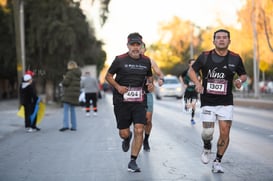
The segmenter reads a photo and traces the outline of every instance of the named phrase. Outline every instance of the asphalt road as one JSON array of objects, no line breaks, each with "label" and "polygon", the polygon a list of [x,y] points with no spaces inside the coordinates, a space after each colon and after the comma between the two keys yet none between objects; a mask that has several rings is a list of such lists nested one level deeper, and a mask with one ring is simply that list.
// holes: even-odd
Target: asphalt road
[{"label": "asphalt road", "polygon": [[[200,110],[198,109],[196,115],[196,125],[192,126],[189,121],[190,115],[182,112],[181,100],[165,99],[155,102],[154,124],[150,140],[151,148],[150,152],[141,151],[137,160],[142,172],[138,173],[131,173],[127,171],[127,166],[130,156],[130,152],[124,153],[121,149],[121,140],[118,135],[114,118],[111,95],[107,95],[104,99],[100,100],[98,105],[99,115],[87,117],[81,107],[77,107],[78,128],[77,132],[71,131],[61,132],[57,131],[62,125],[62,108],[52,105],[47,107],[46,115],[40,126],[43,130],[33,133],[26,133],[23,127],[23,119],[16,117],[16,101],[12,101],[1,104],[0,113],[1,117],[0,140],[0,181],[73,181],[77,180],[100,181],[172,181],[193,180],[200,181],[218,180],[222,181],[261,180],[265,181],[273,180],[272,170],[273,166],[273,112],[266,109],[236,107],[233,126],[231,132],[231,140],[230,145],[223,159],[222,164],[225,170],[225,174],[212,174],[211,169],[211,163],[205,165],[201,163],[200,156],[202,149],[202,144],[200,135],[201,129],[201,122],[198,118]],[[216,127],[211,158],[215,155],[218,132]]]}]

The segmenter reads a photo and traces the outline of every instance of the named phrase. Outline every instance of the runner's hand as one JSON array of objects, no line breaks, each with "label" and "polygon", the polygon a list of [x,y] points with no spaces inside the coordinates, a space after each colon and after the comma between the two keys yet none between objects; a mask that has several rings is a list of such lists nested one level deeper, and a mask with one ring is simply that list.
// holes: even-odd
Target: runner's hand
[{"label": "runner's hand", "polygon": [[204,88],[201,84],[197,84],[195,87],[196,92],[202,94],[203,94]]},{"label": "runner's hand", "polygon": [[127,92],[128,91],[128,87],[124,86],[118,86],[118,88],[117,89],[120,94],[123,94]]},{"label": "runner's hand", "polygon": [[239,89],[241,88],[242,84],[242,83],[241,79],[236,79],[234,82],[235,87]]},{"label": "runner's hand", "polygon": [[153,83],[146,82],[148,83],[146,83],[147,87],[147,88],[149,92],[153,92],[154,88],[154,87]]}]

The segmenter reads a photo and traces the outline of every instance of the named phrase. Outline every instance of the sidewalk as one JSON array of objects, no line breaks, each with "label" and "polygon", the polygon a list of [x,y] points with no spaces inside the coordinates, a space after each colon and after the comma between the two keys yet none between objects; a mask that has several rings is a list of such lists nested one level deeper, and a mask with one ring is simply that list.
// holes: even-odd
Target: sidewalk
[{"label": "sidewalk", "polygon": [[254,98],[254,97],[253,93],[247,94],[246,93],[244,94],[239,92],[235,92],[234,95],[234,105],[245,107],[256,108],[262,109],[273,110],[273,94],[262,94],[261,93],[260,98]]},{"label": "sidewalk", "polygon": [[262,109],[273,110],[273,101],[271,100],[260,99],[256,99],[252,98],[254,99],[242,98],[235,98],[234,101],[234,105],[237,106],[246,107]]},{"label": "sidewalk", "polygon": [[[0,117],[1,115],[0,124],[0,140],[17,130],[20,129],[24,128],[24,119],[17,116],[18,109],[19,105],[18,99],[9,99],[7,100],[1,100],[0,103]],[[52,104],[53,105],[47,105],[46,110],[46,114],[50,113],[52,111],[56,108],[56,105]]]},{"label": "sidewalk", "polygon": [[23,120],[20,120],[20,118],[16,116],[16,114],[18,110],[18,101],[17,99],[13,99],[11,100],[1,100],[0,103],[0,113],[1,117],[0,124],[0,140],[12,133],[16,130],[22,128],[23,124]]}]

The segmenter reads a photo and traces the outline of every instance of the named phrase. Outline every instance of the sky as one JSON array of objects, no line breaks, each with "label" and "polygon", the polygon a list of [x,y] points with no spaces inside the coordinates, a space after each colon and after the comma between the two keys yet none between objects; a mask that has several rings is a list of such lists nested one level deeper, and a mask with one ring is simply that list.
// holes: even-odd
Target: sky
[{"label": "sky", "polygon": [[244,4],[246,0],[111,0],[109,7],[109,15],[106,23],[101,29],[99,25],[98,18],[90,18],[91,17],[97,17],[98,13],[96,3],[92,8],[90,5],[90,0],[83,0],[82,5],[83,11],[89,19],[92,19],[92,21],[96,30],[97,37],[105,43],[104,47],[103,47],[107,54],[107,64],[111,63],[115,56],[127,52],[126,42],[128,34],[135,32],[139,32],[143,37],[144,42],[148,46],[159,39],[158,34],[159,24],[163,22],[166,23],[172,20],[175,15],[183,20],[191,20],[194,24],[203,28],[210,26],[216,26],[219,19],[220,21],[229,26],[238,26],[237,19],[237,12]]}]

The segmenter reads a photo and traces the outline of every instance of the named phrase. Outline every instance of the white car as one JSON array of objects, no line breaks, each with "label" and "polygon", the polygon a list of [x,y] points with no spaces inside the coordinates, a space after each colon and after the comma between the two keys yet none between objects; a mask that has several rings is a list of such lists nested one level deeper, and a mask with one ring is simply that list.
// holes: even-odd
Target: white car
[{"label": "white car", "polygon": [[161,86],[160,86],[157,84],[155,88],[155,93],[156,99],[160,100],[163,97],[176,97],[177,99],[181,99],[183,96],[183,92],[182,85],[178,78],[178,77],[172,75],[168,75],[164,77],[164,84]]},{"label": "white car", "polygon": [[269,81],[268,83],[267,81],[266,92],[269,93],[273,93],[273,81]]}]

